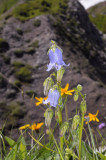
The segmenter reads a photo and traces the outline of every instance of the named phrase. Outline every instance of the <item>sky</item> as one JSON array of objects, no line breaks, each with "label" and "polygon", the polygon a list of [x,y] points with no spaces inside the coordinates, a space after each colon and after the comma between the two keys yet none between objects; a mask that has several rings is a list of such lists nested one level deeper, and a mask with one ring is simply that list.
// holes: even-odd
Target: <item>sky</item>
[{"label": "sky", "polygon": [[106,1],[106,0],[79,0],[80,2],[85,8],[86,9],[96,4],[101,2]]}]

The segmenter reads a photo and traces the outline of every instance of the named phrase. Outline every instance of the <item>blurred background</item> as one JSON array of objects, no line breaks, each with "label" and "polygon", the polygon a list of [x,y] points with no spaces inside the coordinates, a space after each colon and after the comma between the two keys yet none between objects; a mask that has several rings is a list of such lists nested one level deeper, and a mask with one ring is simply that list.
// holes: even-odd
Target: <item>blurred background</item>
[{"label": "blurred background", "polygon": [[[63,59],[66,64],[70,63],[70,65],[66,70],[62,82],[62,87],[65,87],[66,83],[70,83],[70,89],[77,86],[77,84],[81,84],[83,87],[83,92],[88,96],[86,97],[87,103],[87,113],[92,112],[94,115],[98,109],[100,122],[105,122],[106,112],[106,37],[106,1],[96,0],[89,1],[87,0],[47,0],[0,0],[0,129],[3,129],[3,133],[7,134],[16,139],[19,133],[18,128],[24,124],[44,121],[43,112],[40,107],[35,107],[35,96],[39,97],[44,96],[43,91],[43,81],[48,77],[51,72],[46,71],[49,60],[47,53],[48,50],[51,45],[50,41],[53,40],[63,49]],[[68,98],[68,113],[70,117],[76,113],[76,108],[79,109],[80,100],[76,104],[73,100],[72,96]],[[99,123],[93,122],[92,124],[94,128],[98,128]],[[105,129],[102,129],[102,133],[105,134]]]}]

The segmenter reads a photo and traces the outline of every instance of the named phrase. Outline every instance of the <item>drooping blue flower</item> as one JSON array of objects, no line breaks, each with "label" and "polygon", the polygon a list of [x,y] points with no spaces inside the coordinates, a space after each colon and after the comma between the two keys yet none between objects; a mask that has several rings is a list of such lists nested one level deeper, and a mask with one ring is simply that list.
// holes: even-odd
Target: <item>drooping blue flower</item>
[{"label": "drooping blue flower", "polygon": [[58,105],[58,101],[60,96],[59,91],[57,89],[55,90],[50,89],[48,95],[48,99],[47,100],[43,100],[43,104],[47,104],[50,103],[50,106],[56,107]]},{"label": "drooping blue flower", "polygon": [[48,67],[47,71],[49,71],[53,68],[56,68],[54,69],[58,70],[62,67],[60,66],[68,66],[71,64],[66,65],[64,61],[63,60],[62,56],[62,52],[59,48],[55,48],[55,52],[53,52],[53,49],[50,49],[49,53],[49,57],[50,61],[49,65],[46,66]]}]

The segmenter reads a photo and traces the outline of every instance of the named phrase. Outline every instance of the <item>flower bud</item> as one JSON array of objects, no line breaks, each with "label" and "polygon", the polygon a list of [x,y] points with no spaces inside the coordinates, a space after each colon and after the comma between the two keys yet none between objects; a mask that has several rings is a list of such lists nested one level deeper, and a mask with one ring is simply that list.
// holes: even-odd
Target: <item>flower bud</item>
[{"label": "flower bud", "polygon": [[72,125],[72,129],[75,130],[79,124],[80,122],[80,116],[79,115],[75,115],[73,119]]},{"label": "flower bud", "polygon": [[52,86],[53,86],[54,82],[51,77],[50,77],[46,78],[46,79],[43,84],[44,88],[44,95],[46,95],[47,96],[49,91]]},{"label": "flower bud", "polygon": [[77,101],[79,96],[78,92],[75,92],[74,95],[74,101]]},{"label": "flower bud", "polygon": [[77,86],[77,90],[80,91],[82,91],[82,85],[78,84]]},{"label": "flower bud", "polygon": [[45,125],[49,128],[51,124],[51,121],[53,117],[53,113],[52,109],[48,108],[48,110],[47,108],[44,114],[45,120]]},{"label": "flower bud", "polygon": [[65,134],[69,127],[69,123],[68,122],[64,122],[61,126],[60,129],[60,136],[66,135]]},{"label": "flower bud", "polygon": [[60,107],[58,106],[55,111],[55,118],[56,120],[59,124],[60,126],[62,123],[62,112]]},{"label": "flower bud", "polygon": [[72,149],[66,148],[65,151],[66,151],[65,155],[67,158],[66,160],[69,160],[68,157],[72,156],[74,159],[78,159],[78,158],[75,153],[74,153]]},{"label": "flower bud", "polygon": [[81,112],[85,114],[86,112],[86,101],[84,100],[82,101],[81,102],[80,106]]},{"label": "flower bud", "polygon": [[49,129],[47,129],[46,132],[47,135],[49,135]]},{"label": "flower bud", "polygon": [[65,70],[62,66],[57,72],[57,82],[61,82],[63,75],[65,71]]}]

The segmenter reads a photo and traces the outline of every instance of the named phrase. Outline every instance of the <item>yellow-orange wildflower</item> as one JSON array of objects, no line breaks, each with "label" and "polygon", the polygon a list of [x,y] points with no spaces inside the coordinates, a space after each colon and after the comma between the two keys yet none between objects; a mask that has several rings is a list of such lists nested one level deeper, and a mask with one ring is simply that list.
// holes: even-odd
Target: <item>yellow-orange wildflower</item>
[{"label": "yellow-orange wildflower", "polygon": [[19,130],[23,130],[26,129],[30,127],[30,124],[26,124],[26,125],[20,127]]},{"label": "yellow-orange wildflower", "polygon": [[32,130],[39,130],[44,123],[42,122],[40,123],[36,123],[38,124],[33,123],[29,128]]},{"label": "yellow-orange wildflower", "polygon": [[32,125],[28,124],[25,125],[19,128],[19,130],[23,130],[28,128],[32,130],[39,130],[44,123],[42,122],[40,123],[36,123],[38,124],[33,123]]},{"label": "yellow-orange wildflower", "polygon": [[67,83],[65,87],[66,88],[61,88],[61,96],[66,95],[72,95],[72,92],[74,92],[74,90],[68,90],[69,86],[69,83]]},{"label": "yellow-orange wildflower", "polygon": [[87,120],[88,121],[90,122],[93,121],[99,122],[99,118],[98,120],[97,116],[99,112],[99,110],[97,110],[96,114],[94,114],[88,113],[88,116],[85,116],[86,124],[88,124]]},{"label": "yellow-orange wildflower", "polygon": [[43,103],[43,99],[46,100],[47,100],[48,97],[43,97],[45,98],[39,97],[41,98],[35,97],[36,101],[37,100],[39,101],[34,104],[37,106],[38,106]]}]

